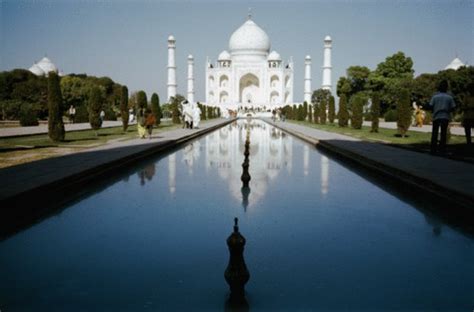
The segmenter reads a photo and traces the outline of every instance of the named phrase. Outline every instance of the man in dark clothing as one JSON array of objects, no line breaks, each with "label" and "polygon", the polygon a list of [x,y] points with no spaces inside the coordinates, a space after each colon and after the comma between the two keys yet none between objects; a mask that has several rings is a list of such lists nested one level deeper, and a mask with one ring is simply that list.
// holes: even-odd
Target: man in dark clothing
[{"label": "man in dark clothing", "polygon": [[[448,83],[446,80],[442,80],[439,84],[438,89],[439,92],[433,96],[430,102],[429,106],[433,112],[433,124],[431,142],[431,154],[436,154],[438,151],[443,154],[446,152],[446,146],[447,130],[451,115],[450,115],[455,107],[455,103],[453,97],[447,93],[448,87]],[[439,144],[439,149],[438,146],[438,134],[440,128],[441,132]]]}]

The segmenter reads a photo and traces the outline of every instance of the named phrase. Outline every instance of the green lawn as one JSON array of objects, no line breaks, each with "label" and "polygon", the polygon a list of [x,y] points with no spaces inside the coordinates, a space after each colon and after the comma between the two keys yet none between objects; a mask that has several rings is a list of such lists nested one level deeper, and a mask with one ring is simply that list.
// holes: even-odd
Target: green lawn
[{"label": "green lawn", "polygon": [[[93,130],[73,131],[66,132],[66,137],[64,142],[54,142],[50,140],[47,134],[35,135],[20,137],[8,138],[0,139],[0,151],[27,148],[67,147],[79,147],[95,146],[104,144],[111,140],[125,140],[132,139],[137,137],[137,132],[136,125],[131,125],[124,134],[122,127],[115,127],[99,129],[97,132]],[[159,127],[154,129],[154,132],[166,131],[175,129],[181,127],[170,122],[161,123]]]},{"label": "green lawn", "polygon": [[[324,125],[292,120],[291,122],[311,127],[318,129],[342,134],[358,138],[364,140],[379,142],[390,144],[404,145],[419,144],[429,146],[431,138],[431,133],[420,132],[416,131],[408,131],[407,136],[403,138],[398,135],[398,131],[395,129],[391,129],[379,128],[379,133],[370,133],[371,127],[363,126],[362,129],[354,129],[349,126],[344,128],[340,127],[336,124],[326,124]],[[448,144],[461,144],[466,142],[464,136],[451,135],[450,139]]]}]

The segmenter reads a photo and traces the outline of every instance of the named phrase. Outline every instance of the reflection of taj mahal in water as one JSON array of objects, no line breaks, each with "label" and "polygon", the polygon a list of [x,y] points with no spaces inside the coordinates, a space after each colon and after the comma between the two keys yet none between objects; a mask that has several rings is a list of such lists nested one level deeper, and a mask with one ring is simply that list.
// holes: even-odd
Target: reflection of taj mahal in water
[{"label": "reflection of taj mahal in water", "polygon": [[[205,95],[205,105],[225,107],[231,109],[242,107],[263,108],[280,107],[294,104],[294,91],[293,87],[294,75],[294,64],[292,58],[285,62],[277,51],[270,51],[271,45],[269,37],[264,30],[254,22],[249,14],[248,19],[230,36],[228,49],[221,52],[217,58],[217,62],[213,63],[208,59],[206,63],[205,84],[206,88]],[[176,94],[177,90],[175,56],[176,42],[174,36],[169,36],[168,41],[168,99]],[[331,58],[332,40],[330,36],[326,36],[324,40],[324,56],[322,78],[322,88],[331,91],[332,86],[331,79]],[[308,54],[305,59],[304,82],[304,101],[311,102],[311,58]],[[188,61],[187,92],[187,100],[194,102],[194,57],[189,54]]]},{"label": "reflection of taj mahal in water", "polygon": [[169,190],[172,195],[176,192],[176,173],[177,167],[183,167],[187,175],[194,175],[193,167],[197,164],[200,157],[205,157],[205,172],[217,171],[218,175],[228,186],[231,193],[238,203],[242,201],[241,183],[242,166],[247,127],[251,126],[250,137],[250,173],[251,177],[250,186],[251,190],[248,200],[250,209],[264,196],[271,182],[284,172],[291,175],[295,169],[295,164],[300,163],[303,176],[308,175],[310,170],[320,171],[320,191],[323,196],[329,192],[329,159],[321,154],[320,167],[310,166],[310,157],[311,149],[309,145],[304,145],[301,159],[295,159],[293,143],[294,139],[282,131],[258,120],[249,120],[245,122],[241,121],[230,124],[206,136],[204,141],[195,141],[187,145],[183,150],[181,158],[177,153],[171,154],[168,159],[169,174],[168,178]]}]

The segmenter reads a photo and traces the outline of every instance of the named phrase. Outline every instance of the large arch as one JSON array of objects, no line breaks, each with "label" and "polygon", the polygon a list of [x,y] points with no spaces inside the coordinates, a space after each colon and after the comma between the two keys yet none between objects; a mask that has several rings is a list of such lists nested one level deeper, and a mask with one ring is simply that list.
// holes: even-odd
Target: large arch
[{"label": "large arch", "polygon": [[258,101],[258,93],[260,85],[260,83],[258,77],[253,74],[249,73],[248,73],[240,78],[239,87],[239,101],[242,103],[253,103],[257,101]]},{"label": "large arch", "polygon": [[228,93],[226,91],[222,91],[221,93],[220,91],[219,98],[219,103],[227,103],[228,101]]},{"label": "large arch", "polygon": [[224,88],[228,86],[228,82],[229,80],[228,76],[224,74],[225,75],[221,75],[219,79],[219,87]]}]

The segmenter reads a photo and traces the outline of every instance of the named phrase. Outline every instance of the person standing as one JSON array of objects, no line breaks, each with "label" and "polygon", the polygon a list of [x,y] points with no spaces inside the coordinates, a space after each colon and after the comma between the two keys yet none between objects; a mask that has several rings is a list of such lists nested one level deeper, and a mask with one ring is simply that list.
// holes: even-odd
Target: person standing
[{"label": "person standing", "polygon": [[70,105],[70,107],[68,111],[69,117],[71,123],[74,123],[76,112],[76,110],[74,106],[72,105]]},{"label": "person standing", "polygon": [[465,130],[466,142],[469,145],[473,144],[472,143],[471,130],[474,126],[474,97],[473,95],[469,95],[464,97],[464,104],[462,108],[463,110],[463,119],[462,124]]},{"label": "person standing", "polygon": [[143,108],[138,108],[137,115],[137,127],[139,138],[144,139],[146,136],[146,122],[145,109]]},{"label": "person standing", "polygon": [[[446,80],[442,80],[437,87],[439,92],[432,97],[429,106],[433,112],[433,123],[431,141],[431,148],[430,150],[431,154],[435,154],[438,152],[442,154],[446,153],[446,148],[447,130],[452,112],[456,106],[453,97],[447,93],[448,87],[448,83]],[[439,145],[438,147],[438,135],[440,128],[441,130]]]},{"label": "person standing", "polygon": [[156,122],[156,118],[154,114],[152,113],[150,109],[147,109],[146,111],[146,115],[145,126],[147,130],[149,138],[150,139],[152,138],[152,134],[153,128]]}]

